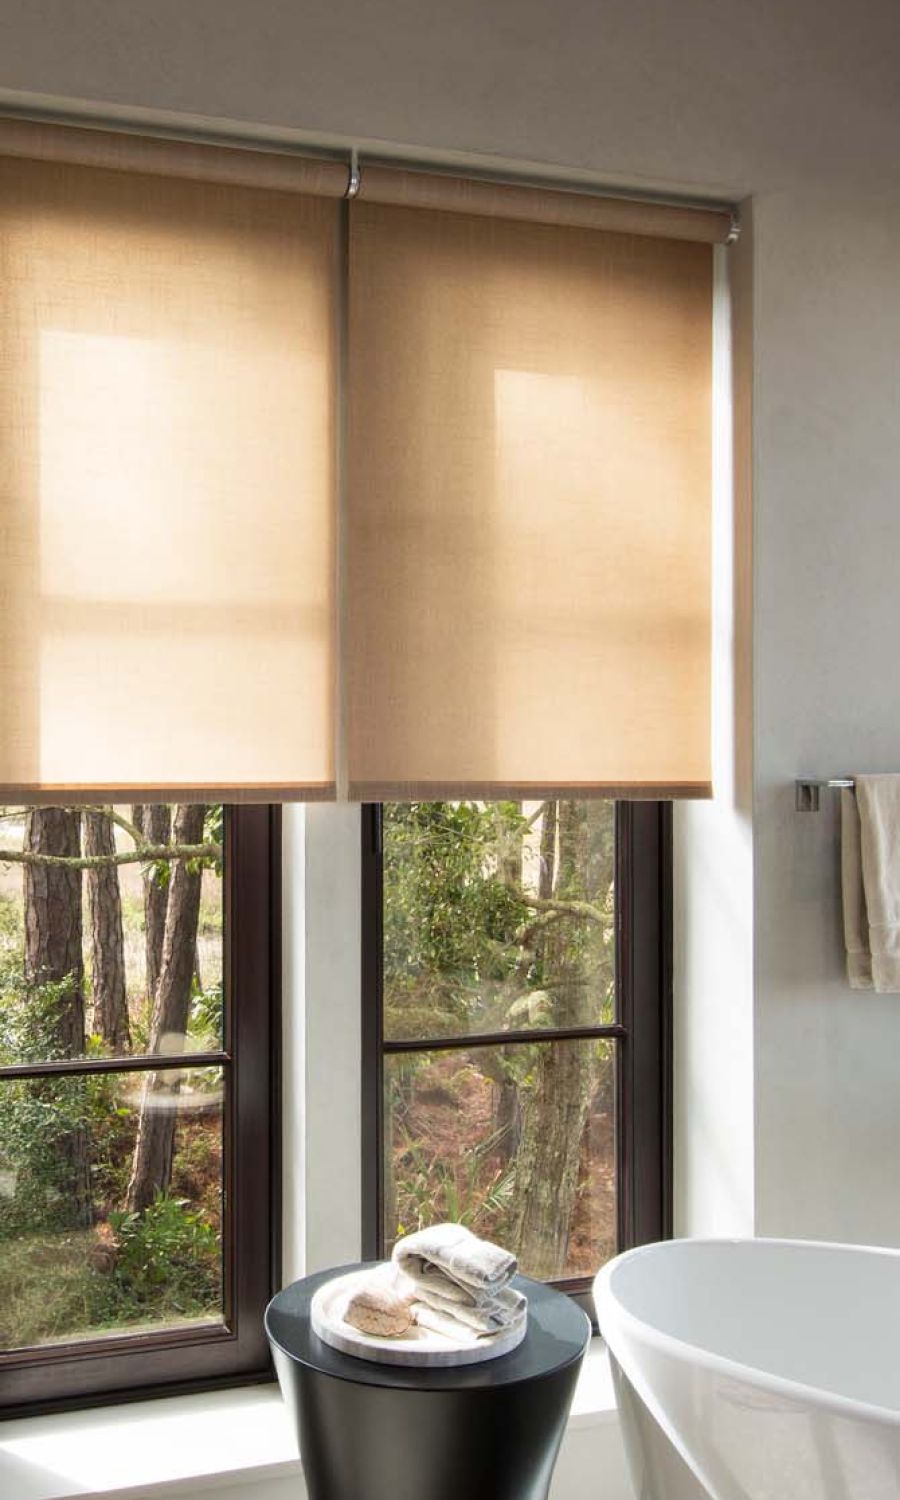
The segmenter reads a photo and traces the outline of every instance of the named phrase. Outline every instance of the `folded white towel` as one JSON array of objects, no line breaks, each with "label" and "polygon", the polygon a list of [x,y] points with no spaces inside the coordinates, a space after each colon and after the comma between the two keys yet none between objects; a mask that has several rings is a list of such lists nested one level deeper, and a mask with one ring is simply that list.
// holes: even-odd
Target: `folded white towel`
[{"label": "folded white towel", "polygon": [[477,1313],[472,1309],[460,1309],[451,1313],[422,1300],[413,1303],[411,1309],[412,1316],[419,1325],[439,1333],[465,1347],[477,1344],[480,1339],[503,1330],[519,1326],[527,1316],[527,1300],[521,1296],[521,1305],[513,1316],[498,1325],[481,1327],[476,1324]]},{"label": "folded white towel", "polygon": [[462,1323],[456,1318],[441,1312],[421,1302],[414,1302],[410,1310],[416,1323],[420,1326],[445,1337],[460,1347],[464,1348],[477,1346],[480,1337],[484,1337]]},{"label": "folded white towel", "polygon": [[447,1301],[473,1305],[494,1296],[507,1285],[517,1269],[517,1261],[513,1254],[477,1237],[463,1225],[443,1223],[414,1233],[398,1241],[393,1250],[394,1264],[418,1285],[431,1286]]},{"label": "folded white towel", "polygon": [[900,775],[856,775],[856,796],[842,792],[842,888],[849,983],[854,989],[871,988],[883,993],[900,993]]},{"label": "folded white towel", "polygon": [[417,1283],[415,1296],[418,1302],[447,1317],[452,1317],[481,1335],[488,1335],[513,1326],[527,1313],[527,1300],[522,1293],[511,1287],[502,1288],[497,1294],[474,1305],[465,1304],[445,1297],[433,1287]]}]

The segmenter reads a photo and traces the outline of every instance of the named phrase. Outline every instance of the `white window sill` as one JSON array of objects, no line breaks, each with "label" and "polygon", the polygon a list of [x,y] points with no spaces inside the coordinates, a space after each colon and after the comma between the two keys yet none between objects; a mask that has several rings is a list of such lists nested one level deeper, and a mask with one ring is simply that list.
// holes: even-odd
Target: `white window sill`
[{"label": "white window sill", "polygon": [[[252,1481],[255,1495],[266,1482],[298,1477],[302,1469],[276,1385],[269,1385],[11,1421],[0,1424],[0,1496],[13,1500],[67,1500],[81,1496],[126,1497],[131,1500],[190,1489],[209,1492]],[[606,1350],[600,1339],[594,1339],[584,1362],[569,1419],[570,1430],[615,1420],[615,1405]]]}]

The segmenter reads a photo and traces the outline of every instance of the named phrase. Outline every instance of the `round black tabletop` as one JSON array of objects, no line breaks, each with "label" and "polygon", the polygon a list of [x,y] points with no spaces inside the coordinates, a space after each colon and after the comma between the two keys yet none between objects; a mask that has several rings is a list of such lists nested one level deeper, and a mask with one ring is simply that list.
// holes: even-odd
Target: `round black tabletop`
[{"label": "round black tabletop", "polygon": [[528,1327],[523,1343],[507,1354],[477,1364],[442,1367],[390,1365],[348,1355],[329,1347],[311,1330],[310,1305],[314,1292],[325,1283],[349,1272],[366,1268],[372,1262],[333,1268],[293,1283],[275,1296],[266,1311],[265,1324],[270,1341],[294,1361],[318,1373],[354,1383],[398,1390],[434,1391],[477,1390],[538,1380],[581,1360],[591,1331],[588,1319],[569,1297],[530,1279],[518,1275],[512,1284],[528,1298]]}]

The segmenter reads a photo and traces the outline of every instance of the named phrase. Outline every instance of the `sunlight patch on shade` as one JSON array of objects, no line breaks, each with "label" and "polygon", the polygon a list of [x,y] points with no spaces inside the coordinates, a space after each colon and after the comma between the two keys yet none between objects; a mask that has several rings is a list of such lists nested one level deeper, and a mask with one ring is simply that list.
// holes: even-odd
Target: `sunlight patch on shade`
[{"label": "sunlight patch on shade", "polygon": [[[72,601],[181,605],[297,604],[297,575],[311,545],[327,561],[322,538],[304,520],[301,506],[293,526],[284,527],[285,490],[304,488],[303,469],[328,418],[323,369],[314,360],[264,345],[253,350],[253,374],[248,378],[248,351],[220,342],[143,338],[49,329],[40,334],[40,577],[43,596]],[[324,607],[328,596],[323,586],[315,599],[303,601]],[[327,455],[313,478],[324,482]]]},{"label": "sunlight patch on shade", "polygon": [[[705,762],[704,720],[691,734],[697,745],[686,746],[680,730],[691,695],[700,700],[707,668],[706,621],[697,616],[696,600],[705,598],[685,564],[692,552],[685,545],[685,473],[665,434],[651,435],[640,407],[605,380],[571,374],[497,368],[494,374],[495,480],[492,516],[503,545],[495,580],[496,729],[500,762],[518,769],[518,780],[590,780],[591,766],[602,762],[608,779],[626,782],[678,778],[679,765]],[[590,742],[575,734],[561,747],[558,725],[573,722],[572,704],[602,704]],[[669,746],[660,736],[660,724],[668,725]]]},{"label": "sunlight patch on shade", "polygon": [[[314,493],[327,494],[329,457],[321,439],[329,424],[327,380],[321,361],[263,344],[253,353],[254,378],[247,380],[247,349],[187,339],[148,338],[48,329],[40,334],[40,569],[40,781],[196,781],[202,765],[210,782],[252,782],[260,775],[259,725],[271,722],[271,780],[296,780],[297,764],[329,766],[330,716],[309,714],[309,702],[331,703],[330,518]],[[297,504],[295,524],[284,526],[287,496],[306,489],[308,504]],[[129,774],[123,778],[124,715],[128,715]]]}]

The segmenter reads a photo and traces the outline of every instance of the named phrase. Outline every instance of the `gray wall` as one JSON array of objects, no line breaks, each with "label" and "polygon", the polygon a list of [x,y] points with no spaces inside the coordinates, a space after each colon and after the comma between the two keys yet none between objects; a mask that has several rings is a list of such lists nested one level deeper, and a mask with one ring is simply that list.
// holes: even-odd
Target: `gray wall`
[{"label": "gray wall", "polygon": [[[115,111],[167,110],[326,139],[380,140],[449,157],[458,152],[540,163],[602,179],[753,195],[753,385],[755,812],[753,839],[755,982],[752,1015],[755,1130],[755,1220],[759,1230],[900,1243],[900,1199],[894,1179],[900,1132],[900,999],[851,995],[841,977],[833,812],[802,819],[792,812],[790,783],[796,774],[900,768],[900,712],[893,670],[898,613],[900,411],[896,362],[900,339],[900,196],[898,192],[900,24],[895,0],[679,0],[557,0],[418,0],[128,0],[5,0],[0,17],[0,89],[80,100]],[[730,976],[726,954],[704,982],[726,1020],[747,975]],[[722,869],[722,880],[749,921],[753,907],[746,883]],[[750,715],[738,695],[736,758],[745,760]]]}]

